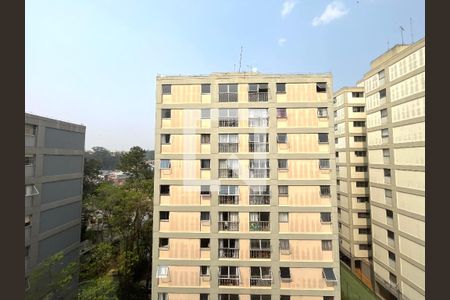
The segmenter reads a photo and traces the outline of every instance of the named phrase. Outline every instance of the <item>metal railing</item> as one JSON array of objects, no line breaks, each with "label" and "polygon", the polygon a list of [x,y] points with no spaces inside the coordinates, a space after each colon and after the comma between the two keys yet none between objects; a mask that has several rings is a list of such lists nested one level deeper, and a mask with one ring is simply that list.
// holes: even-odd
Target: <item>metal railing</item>
[{"label": "metal railing", "polygon": [[219,143],[219,153],[229,153],[238,152],[239,144],[237,143]]},{"label": "metal railing", "polygon": [[269,98],[269,93],[267,92],[248,92],[248,101],[251,102],[267,102]]},{"label": "metal railing", "polygon": [[270,221],[250,221],[249,226],[250,231],[270,231]]},{"label": "metal railing", "polygon": [[237,117],[219,117],[219,127],[238,127],[239,123],[239,121]]},{"label": "metal railing", "polygon": [[270,203],[270,195],[249,195],[249,204],[252,205],[269,205]]},{"label": "metal railing", "polygon": [[267,118],[249,118],[248,121],[248,126],[251,127],[268,127],[269,125],[269,119]]},{"label": "metal railing", "polygon": [[219,275],[218,282],[219,286],[239,286],[240,280],[239,275]]},{"label": "metal railing", "polygon": [[228,169],[219,169],[219,178],[237,178],[239,177],[239,173],[238,170]]},{"label": "metal railing", "polygon": [[269,249],[250,249],[250,258],[271,259],[271,250]]},{"label": "metal railing", "polygon": [[250,286],[261,286],[265,287],[269,286],[270,287],[272,283],[272,279],[271,277],[269,278],[251,277],[250,280]]},{"label": "metal railing", "polygon": [[239,248],[219,248],[219,258],[239,258]]},{"label": "metal railing", "polygon": [[249,152],[269,152],[269,143],[267,142],[249,142]]},{"label": "metal railing", "polygon": [[219,195],[219,204],[228,205],[235,205],[239,204],[239,196],[237,195]]},{"label": "metal railing", "polygon": [[250,173],[249,174],[250,178],[269,178],[270,170],[268,169],[250,169]]},{"label": "metal railing", "polygon": [[222,231],[239,231],[239,221],[219,221],[218,225],[219,229],[217,230]]}]

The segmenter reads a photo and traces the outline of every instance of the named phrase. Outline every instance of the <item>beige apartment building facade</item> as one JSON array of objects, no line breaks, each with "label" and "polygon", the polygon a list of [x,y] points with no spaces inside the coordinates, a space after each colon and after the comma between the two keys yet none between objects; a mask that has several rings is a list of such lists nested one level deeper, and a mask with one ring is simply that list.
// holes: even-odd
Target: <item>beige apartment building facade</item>
[{"label": "beige apartment building facade", "polygon": [[305,300],[340,299],[338,225],[337,218],[336,183],[332,89],[332,78],[330,74],[308,75],[284,75],[249,73],[214,73],[206,76],[158,76],[156,82],[156,118],[152,293],[152,300],[217,300],[269,300]]},{"label": "beige apartment building facade", "polygon": [[384,298],[411,299],[425,299],[425,39],[410,45],[397,45],[370,63],[372,69],[364,76],[367,122],[367,136],[369,171],[374,273],[376,282],[375,291]]},{"label": "beige apartment building facade", "polygon": [[333,100],[334,104],[334,121],[336,157],[337,187],[337,198],[339,223],[340,253],[341,259],[367,286],[372,287],[372,269],[371,256],[372,250],[370,216],[367,151],[366,136],[366,121],[364,89],[362,85],[358,87],[345,87],[337,91]]}]

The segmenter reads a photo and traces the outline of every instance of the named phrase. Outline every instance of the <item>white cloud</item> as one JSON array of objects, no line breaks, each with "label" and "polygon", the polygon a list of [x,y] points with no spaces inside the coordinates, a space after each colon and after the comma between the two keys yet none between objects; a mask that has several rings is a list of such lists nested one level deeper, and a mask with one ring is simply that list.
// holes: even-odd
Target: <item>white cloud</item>
[{"label": "white cloud", "polygon": [[291,13],[294,8],[294,7],[296,4],[297,3],[293,0],[285,0],[283,3],[281,13],[282,16],[285,16]]},{"label": "white cloud", "polygon": [[324,25],[330,23],[330,22],[339,18],[342,17],[348,13],[348,10],[342,2],[338,1],[334,1],[327,5],[327,6],[325,10],[320,17],[315,17],[312,22],[312,25],[315,26]]},{"label": "white cloud", "polygon": [[287,39],[285,38],[279,38],[278,43],[279,46],[282,47],[284,46],[287,41]]}]

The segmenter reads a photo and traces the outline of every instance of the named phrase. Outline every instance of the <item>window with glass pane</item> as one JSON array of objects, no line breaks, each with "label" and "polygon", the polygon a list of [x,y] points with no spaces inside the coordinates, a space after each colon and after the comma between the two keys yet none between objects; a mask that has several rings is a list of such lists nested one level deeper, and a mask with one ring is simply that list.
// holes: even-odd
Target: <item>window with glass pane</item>
[{"label": "window with glass pane", "polygon": [[320,215],[320,219],[322,223],[331,223],[331,213],[329,212],[321,212]]},{"label": "window with glass pane", "polygon": [[219,162],[219,178],[238,178],[239,176],[239,161],[234,159],[227,160],[225,159],[220,159]]},{"label": "window with glass pane", "polygon": [[355,112],[364,112],[364,106],[354,106],[353,108],[352,106],[352,111]]},{"label": "window with glass pane", "polygon": [[266,205],[270,204],[270,187],[267,185],[254,185],[249,187],[249,204],[252,205]]},{"label": "window with glass pane", "polygon": [[219,84],[219,102],[237,102],[238,100],[238,84]]},{"label": "window with glass pane", "polygon": [[280,238],[279,243],[280,250],[286,250],[284,251],[290,250],[290,245],[289,240],[285,239],[281,239]]},{"label": "window with glass pane", "polygon": [[169,247],[169,239],[167,238],[160,238],[159,241],[159,248],[161,248],[168,249]]},{"label": "window with glass pane", "polygon": [[201,159],[201,169],[210,169],[210,160],[208,159]]},{"label": "window with glass pane", "polygon": [[392,190],[386,189],[385,190],[385,197],[388,198],[392,198]]},{"label": "window with glass pane", "polygon": [[227,204],[225,205],[232,204],[238,204],[239,202],[239,186],[231,185],[221,185],[219,188],[219,204]]},{"label": "window with glass pane", "polygon": [[369,201],[369,197],[357,197],[357,202],[360,203],[364,203]]},{"label": "window with glass pane", "polygon": [[362,92],[352,92],[352,97],[355,98],[360,98],[364,97],[364,93]]},{"label": "window with glass pane", "polygon": [[204,94],[210,94],[210,89],[211,85],[209,84],[201,84],[201,93]]},{"label": "window with glass pane", "polygon": [[325,196],[330,196],[331,192],[330,190],[330,186],[328,185],[324,185],[320,186],[320,194],[322,197]]},{"label": "window with glass pane", "polygon": [[251,102],[267,102],[268,100],[268,84],[266,83],[253,83],[248,85],[248,100]]},{"label": "window with glass pane", "polygon": [[249,152],[269,152],[269,134],[261,133],[250,133],[249,136]]},{"label": "window with glass pane", "polygon": [[288,212],[280,212],[279,215],[279,222],[282,223],[288,223],[289,219],[289,215]]},{"label": "window with glass pane", "polygon": [[250,178],[269,178],[270,171],[269,160],[267,159],[251,159],[249,162],[249,172]]},{"label": "window with glass pane", "polygon": [[331,251],[332,249],[332,241],[330,240],[322,240],[322,251]]},{"label": "window with glass pane", "polygon": [[292,279],[291,278],[291,276],[289,267],[280,267],[280,276],[282,280],[283,281]]},{"label": "window with glass pane", "polygon": [[209,294],[201,293],[200,296],[200,300],[209,300]]},{"label": "window with glass pane", "polygon": [[328,109],[326,107],[322,107],[317,109],[317,114],[319,118],[324,118],[328,117]]},{"label": "window with glass pane", "polygon": [[322,169],[330,169],[330,160],[328,159],[320,159],[319,162],[319,168]]},{"label": "window with glass pane", "polygon": [[384,176],[387,177],[391,177],[391,170],[389,169],[383,169],[384,171]]},{"label": "window with glass pane", "polygon": [[383,149],[383,157],[390,157],[390,153],[389,149]]},{"label": "window with glass pane", "polygon": [[285,133],[278,133],[277,136],[277,143],[282,144],[286,144],[287,142],[287,134]]},{"label": "window with glass pane", "polygon": [[319,143],[328,143],[328,133],[319,133],[318,135]]},{"label": "window with glass pane", "polygon": [[354,121],[353,123],[353,127],[365,127],[365,121]]},{"label": "window with glass pane", "polygon": [[316,84],[316,91],[319,93],[325,93],[326,91],[326,86],[327,86],[326,82],[319,82],[317,83]]},{"label": "window with glass pane", "polygon": [[[201,212],[200,220],[205,222],[208,221],[209,223],[210,219],[210,212]],[[208,194],[209,192],[209,185],[208,187]]]},{"label": "window with glass pane", "polygon": [[170,212],[166,211],[160,211],[160,221],[167,221],[169,220],[169,216]]},{"label": "window with glass pane", "polygon": [[37,126],[29,124],[25,124],[25,135],[29,135],[34,136],[36,135],[37,127]]},{"label": "window with glass pane", "polygon": [[238,152],[239,144],[239,138],[238,134],[219,134],[219,153],[233,153]]},{"label": "window with glass pane", "polygon": [[162,109],[162,118],[166,119],[170,119],[171,117],[171,109]]},{"label": "window with glass pane", "polygon": [[160,194],[163,195],[169,195],[170,193],[170,186],[168,185],[160,185]]},{"label": "window with glass pane", "polygon": [[276,92],[279,93],[286,93],[286,83],[277,83],[276,86]]},{"label": "window with glass pane", "polygon": [[388,116],[388,112],[387,109],[384,109],[380,110],[381,119],[382,118],[387,117]]},{"label": "window with glass pane", "polygon": [[355,156],[360,157],[366,157],[367,153],[366,151],[355,151],[354,154],[355,152]]},{"label": "window with glass pane", "polygon": [[201,185],[201,195],[210,195],[210,186],[208,185]]},{"label": "window with glass pane", "polygon": [[383,138],[388,137],[389,137],[389,132],[387,128],[381,130],[381,135]]},{"label": "window with glass pane", "polygon": [[287,196],[288,194],[288,186],[286,185],[282,185],[278,186],[278,192],[279,196]]},{"label": "window with glass pane", "polygon": [[210,134],[201,134],[201,144],[210,144]]},{"label": "window with glass pane", "polygon": [[170,169],[171,167],[170,160],[165,159],[161,159],[163,160],[160,160],[160,169]]},{"label": "window with glass pane", "polygon": [[368,181],[357,181],[356,183],[356,187],[368,187],[369,185]]},{"label": "window with glass pane", "polygon": [[163,84],[162,87],[162,94],[164,95],[171,94],[171,85],[169,84]]},{"label": "window with glass pane", "polygon": [[249,109],[248,112],[249,112],[248,123],[249,127],[268,127],[269,125],[269,118],[268,109]]},{"label": "window with glass pane", "polygon": [[287,118],[287,109],[285,108],[277,108],[277,118]]},{"label": "window with glass pane", "polygon": [[358,172],[367,172],[367,166],[355,166],[355,171]]},{"label": "window with glass pane", "polygon": [[206,249],[210,248],[210,239],[208,238],[204,238],[200,239],[200,248],[202,249]]},{"label": "window with glass pane", "polygon": [[366,140],[366,136],[354,136],[354,142],[365,142]]},{"label": "window with glass pane", "polygon": [[288,169],[288,160],[286,159],[278,159],[278,169]]},{"label": "window with glass pane", "polygon": [[382,89],[384,90],[380,90],[379,93],[379,98],[381,99],[386,97],[386,89]]},{"label": "window with glass pane", "polygon": [[161,134],[161,144],[170,144],[171,136],[170,134]]},{"label": "window with glass pane", "polygon": [[219,127],[238,127],[239,122],[238,119],[238,109],[219,109]]},{"label": "window with glass pane", "polygon": [[269,231],[270,229],[270,213],[268,212],[250,212],[249,215],[250,220],[249,227],[250,231]]},{"label": "window with glass pane", "polygon": [[157,275],[156,273],[157,278],[167,278],[168,276],[169,271],[169,267],[167,266],[159,266],[157,270]]},{"label": "window with glass pane", "polygon": [[201,119],[210,119],[210,109],[201,109]]}]

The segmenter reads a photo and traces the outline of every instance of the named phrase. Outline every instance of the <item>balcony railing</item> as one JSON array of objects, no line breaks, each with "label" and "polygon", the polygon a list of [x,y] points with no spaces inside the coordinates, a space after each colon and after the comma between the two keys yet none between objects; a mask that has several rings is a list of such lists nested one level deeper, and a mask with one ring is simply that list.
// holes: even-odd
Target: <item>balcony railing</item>
[{"label": "balcony railing", "polygon": [[219,93],[219,102],[237,102],[238,100],[238,94],[237,92],[233,92],[229,93],[225,92],[223,93]]},{"label": "balcony railing", "polygon": [[250,249],[250,258],[268,259],[272,258],[271,257],[271,250],[269,249]]},{"label": "balcony railing", "polygon": [[235,205],[239,204],[239,196],[237,195],[219,195],[219,204],[226,205]]},{"label": "balcony railing", "polygon": [[231,153],[238,152],[239,144],[237,143],[219,143],[219,153]]},{"label": "balcony railing", "polygon": [[250,178],[269,178],[270,170],[268,169],[250,169]]},{"label": "balcony railing", "polygon": [[267,118],[249,118],[248,121],[249,127],[268,127],[269,125],[269,119]]},{"label": "balcony railing", "polygon": [[239,221],[219,221],[218,225],[219,229],[219,231],[239,231]]},{"label": "balcony railing", "polygon": [[249,142],[249,152],[269,152],[269,145],[268,143],[254,142]]},{"label": "balcony railing", "polygon": [[252,277],[250,279],[250,286],[255,286],[270,287],[272,283],[272,278],[268,278]]},{"label": "balcony railing", "polygon": [[239,286],[239,284],[240,280],[239,275],[219,275],[218,282],[220,287],[221,286]]},{"label": "balcony railing", "polygon": [[268,96],[268,92],[249,92],[248,94],[248,98],[249,102],[267,102],[269,97]]},{"label": "balcony railing", "polygon": [[238,119],[236,118],[232,118],[220,117],[219,120],[219,127],[238,127],[239,123]]},{"label": "balcony railing", "polygon": [[270,203],[270,195],[249,195],[249,204],[252,205],[269,205]]},{"label": "balcony railing", "polygon": [[239,258],[239,248],[219,248],[219,258]]},{"label": "balcony railing", "polygon": [[239,173],[238,170],[226,169],[219,169],[219,178],[237,178],[239,177]]},{"label": "balcony railing", "polygon": [[270,221],[250,221],[249,225],[250,231],[270,231]]}]

